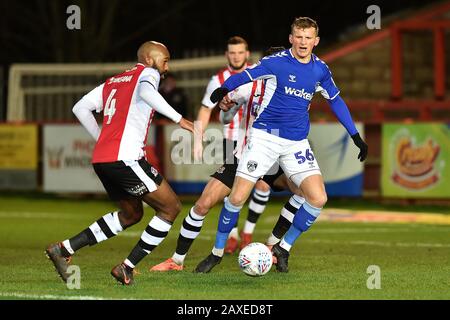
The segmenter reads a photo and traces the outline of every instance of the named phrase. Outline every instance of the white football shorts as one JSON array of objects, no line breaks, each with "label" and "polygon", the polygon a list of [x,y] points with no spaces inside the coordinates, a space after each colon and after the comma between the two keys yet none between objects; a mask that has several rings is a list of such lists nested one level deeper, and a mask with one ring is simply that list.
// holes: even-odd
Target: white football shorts
[{"label": "white football shorts", "polygon": [[321,174],[317,161],[313,152],[307,139],[296,141],[285,139],[269,133],[261,129],[251,128],[247,144],[244,149],[238,166],[236,175],[250,181],[255,182],[270,171],[273,171],[273,166],[278,162],[287,177],[293,181],[298,187],[306,177],[317,174]]}]

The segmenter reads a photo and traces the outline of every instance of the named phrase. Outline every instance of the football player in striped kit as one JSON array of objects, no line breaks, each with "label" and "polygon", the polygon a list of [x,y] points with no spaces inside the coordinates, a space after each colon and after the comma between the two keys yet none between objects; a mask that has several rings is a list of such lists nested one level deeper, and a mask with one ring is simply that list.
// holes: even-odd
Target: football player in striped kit
[{"label": "football player in striped kit", "polygon": [[[177,123],[184,129],[194,132],[193,123],[185,119],[166,102],[158,92],[159,80],[168,72],[170,55],[168,50],[163,44],[150,40],[141,45],[137,53],[138,63],[131,69],[110,78],[87,94],[73,107],[73,111],[81,123],[96,141],[92,159],[94,169],[111,199],[118,203],[119,210],[106,214],[80,233],[59,243],[49,245],[46,252],[63,281],[66,282],[69,276],[67,269],[75,252],[87,245],[91,246],[115,236],[120,232],[140,221],[143,216],[143,201],[153,208],[156,212],[136,245],[126,260],[112,269],[111,273],[115,279],[125,285],[133,284],[133,267],[163,241],[181,209],[181,204],[177,196],[169,185],[154,167],[147,162],[143,148],[147,139],[148,130],[155,111],[160,113]],[[103,112],[103,124],[100,130],[92,111]]]},{"label": "football player in striped kit", "polygon": [[[211,94],[215,89],[220,87],[231,75],[237,74],[249,67],[248,61],[250,54],[247,41],[241,37],[237,36],[233,36],[227,42],[227,49],[225,53],[228,62],[228,66],[220,71],[212,77],[207,87],[198,115],[197,120],[202,126],[202,132],[208,125],[212,111],[216,105],[209,98]],[[256,183],[253,195],[249,203],[249,209],[248,216],[243,229],[239,236],[237,222],[230,233],[225,249],[225,253],[233,253],[239,248],[239,238],[241,238],[240,248],[251,242],[253,230],[258,219],[263,212],[269,199],[270,193],[270,187],[263,181],[261,180]],[[224,157],[224,163],[230,163],[234,161],[233,151],[236,146],[239,134],[239,126],[242,120],[243,114],[243,108],[240,108],[233,118],[228,123],[224,125],[223,131],[224,137],[223,143]],[[198,139],[194,143],[194,157],[197,161],[202,158],[202,141]]]}]

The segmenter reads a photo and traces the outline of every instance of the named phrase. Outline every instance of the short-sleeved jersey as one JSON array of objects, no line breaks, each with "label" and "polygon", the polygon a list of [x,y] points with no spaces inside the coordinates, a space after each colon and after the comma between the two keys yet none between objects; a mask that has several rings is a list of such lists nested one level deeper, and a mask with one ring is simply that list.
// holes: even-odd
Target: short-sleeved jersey
[{"label": "short-sleeved jersey", "polygon": [[265,93],[259,114],[253,124],[255,128],[262,129],[286,139],[299,141],[304,139],[308,136],[310,125],[308,109],[315,92],[321,92],[326,99],[332,100],[340,93],[335,84],[328,66],[316,56],[312,55],[310,62],[305,64],[298,61],[293,55],[290,48],[268,57],[264,57],[256,67],[244,71],[245,75],[231,78],[223,84],[230,90],[247,82],[259,79],[266,79]]},{"label": "short-sleeved jersey", "polygon": [[[210,99],[210,95],[215,89],[219,87],[232,75],[237,73],[228,67],[221,70],[211,78],[209,82],[201,104],[211,109],[215,107],[216,104],[212,103]],[[235,116],[233,120],[228,124],[224,125],[223,132],[225,140],[226,139],[237,141],[239,134],[239,125],[242,119],[243,115],[242,116],[243,109],[240,110]],[[251,85],[248,86],[251,88]]]},{"label": "short-sleeved jersey", "polygon": [[148,82],[157,90],[159,86],[160,76],[159,72],[152,68],[147,68],[142,64],[138,64],[133,68],[106,80],[106,82],[93,90],[84,97],[95,103],[97,113],[103,110],[104,116],[101,132],[96,144],[93,152],[92,163],[98,163],[113,162],[123,160],[138,160],[145,156],[143,148],[147,139],[148,129],[151,123],[154,111],[138,94],[138,86],[140,82]]}]

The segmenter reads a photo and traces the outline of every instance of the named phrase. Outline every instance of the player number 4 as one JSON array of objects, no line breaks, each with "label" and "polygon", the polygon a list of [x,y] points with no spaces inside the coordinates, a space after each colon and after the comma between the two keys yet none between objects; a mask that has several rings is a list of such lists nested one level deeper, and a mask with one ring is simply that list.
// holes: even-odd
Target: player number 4
[{"label": "player number 4", "polygon": [[116,94],[117,89],[112,89],[112,90],[106,102],[104,110],[104,117],[108,117],[106,124],[110,124],[113,116],[115,114],[116,108],[115,110],[116,99],[112,97]]},{"label": "player number 4", "polygon": [[302,151],[300,151],[294,154],[295,158],[297,159],[299,164],[301,164],[305,162],[306,160],[311,161],[312,161],[315,159],[313,154],[310,149],[306,149],[306,151],[305,156],[302,155]]}]

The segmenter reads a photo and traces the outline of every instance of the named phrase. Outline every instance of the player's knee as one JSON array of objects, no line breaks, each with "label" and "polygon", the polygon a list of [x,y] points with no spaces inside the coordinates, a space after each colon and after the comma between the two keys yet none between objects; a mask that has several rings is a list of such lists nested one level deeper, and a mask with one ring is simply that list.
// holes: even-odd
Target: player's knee
[{"label": "player's knee", "polygon": [[243,206],[247,198],[239,194],[234,194],[229,196],[228,201],[234,206],[239,207]]},{"label": "player's knee", "polygon": [[196,213],[202,216],[203,216],[207,215],[210,209],[213,205],[211,199],[207,197],[201,197],[195,204],[194,210],[195,212]]},{"label": "player's knee", "polygon": [[255,186],[255,190],[256,189],[263,192],[268,192],[270,191],[270,187],[267,183],[263,182],[262,183],[258,181]]},{"label": "player's knee", "polygon": [[157,216],[167,221],[172,222],[177,218],[182,209],[182,205],[178,198],[169,201],[167,205],[162,206],[157,208]]},{"label": "player's knee", "polygon": [[313,206],[317,208],[323,208],[325,205],[327,201],[327,197],[326,193],[316,193],[318,194],[309,195],[307,198],[308,203]]},{"label": "player's knee", "polygon": [[180,213],[182,209],[182,205],[179,199],[177,197],[176,201],[174,201],[169,210],[169,212],[172,216],[176,217]]},{"label": "player's knee", "polygon": [[124,229],[129,227],[141,221],[141,220],[143,216],[143,212],[139,210],[121,210],[119,213],[119,217],[121,224]]},{"label": "player's knee", "polygon": [[135,212],[135,214],[133,216],[132,220],[133,224],[139,223],[142,220],[143,214],[142,210],[141,212]]}]

